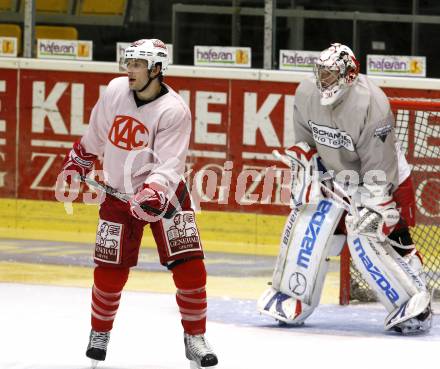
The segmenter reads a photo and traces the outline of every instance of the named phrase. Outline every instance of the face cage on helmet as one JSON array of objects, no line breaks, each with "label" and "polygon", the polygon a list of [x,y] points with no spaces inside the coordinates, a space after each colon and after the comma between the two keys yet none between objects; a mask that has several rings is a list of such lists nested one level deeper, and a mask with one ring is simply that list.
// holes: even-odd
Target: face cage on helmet
[{"label": "face cage on helmet", "polygon": [[340,84],[341,77],[339,68],[331,69],[328,67],[316,64],[315,64],[314,68],[314,72],[316,80],[317,86],[320,91],[324,91],[332,89]]}]

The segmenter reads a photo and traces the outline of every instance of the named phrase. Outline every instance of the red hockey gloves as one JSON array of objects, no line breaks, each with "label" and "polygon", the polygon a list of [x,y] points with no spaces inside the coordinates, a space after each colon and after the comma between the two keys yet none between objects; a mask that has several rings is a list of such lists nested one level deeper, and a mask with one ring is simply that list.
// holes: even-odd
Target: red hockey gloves
[{"label": "red hockey gloves", "polygon": [[132,215],[137,219],[150,222],[157,221],[166,208],[168,203],[166,196],[162,190],[158,186],[153,184],[151,185],[145,184],[142,189],[132,197],[129,202],[130,206],[130,211]]},{"label": "red hockey gloves", "polygon": [[73,147],[70,151],[66,156],[63,163],[62,172],[64,172],[64,178],[70,185],[73,175],[77,174],[81,176],[85,176],[91,171],[97,156],[93,154],[87,153],[84,148],[79,141],[74,143]]}]

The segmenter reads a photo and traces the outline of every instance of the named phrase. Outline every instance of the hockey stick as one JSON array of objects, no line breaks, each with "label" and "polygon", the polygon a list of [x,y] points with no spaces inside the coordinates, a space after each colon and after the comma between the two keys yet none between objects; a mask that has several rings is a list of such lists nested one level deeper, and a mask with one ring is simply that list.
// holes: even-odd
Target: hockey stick
[{"label": "hockey stick", "polygon": [[[300,161],[293,157],[289,155],[284,155],[279,153],[278,150],[273,150],[272,153],[275,158],[283,163],[290,168],[291,172],[292,181],[290,186],[291,198],[294,206],[297,207],[302,205],[302,200],[304,197],[304,192],[308,185],[306,185],[306,169],[304,164]],[[300,191],[294,190],[295,183],[294,179],[295,173],[297,178],[300,172],[302,175],[302,186]]]},{"label": "hockey stick", "polygon": [[[321,182],[327,180],[332,180],[332,184],[337,190],[340,193],[345,197],[349,198],[347,193],[334,181],[332,176],[328,173],[323,173],[322,175],[320,174],[318,179],[319,185],[325,194],[331,198],[346,211],[353,214],[357,214],[357,209],[349,202],[348,202],[325,185]],[[275,158],[285,164],[290,168],[292,168],[292,161],[293,161],[304,169],[304,167],[301,162],[292,157],[281,154],[278,150],[273,150],[272,153]]]},{"label": "hockey stick", "polygon": [[291,160],[286,157],[286,155],[281,155],[279,151],[275,149],[275,150],[272,151],[273,156],[278,160],[282,162],[288,166],[290,168],[292,168]]},{"label": "hockey stick", "polygon": [[[125,203],[128,203],[131,197],[130,195],[120,192],[110,186],[96,181],[90,178],[84,176],[80,176],[81,181],[93,188],[106,193],[112,196]],[[164,218],[169,219],[173,217],[177,212],[178,208],[174,207],[164,213],[158,209],[152,207],[142,203],[141,208],[145,211],[147,211],[159,216],[159,215],[163,215]],[[180,205],[185,199],[188,193],[187,187],[185,185],[181,194],[178,199]],[[168,201],[168,205],[170,204]]]}]

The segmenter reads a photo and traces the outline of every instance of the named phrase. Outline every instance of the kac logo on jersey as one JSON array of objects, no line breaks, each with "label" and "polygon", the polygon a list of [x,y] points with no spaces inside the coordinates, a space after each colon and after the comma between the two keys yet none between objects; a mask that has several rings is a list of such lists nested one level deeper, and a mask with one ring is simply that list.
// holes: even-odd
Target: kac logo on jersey
[{"label": "kac logo on jersey", "polygon": [[308,123],[312,131],[314,141],[319,144],[333,148],[337,149],[344,148],[349,151],[354,152],[355,150],[352,138],[348,133],[337,128],[334,128],[317,124],[309,120]]},{"label": "kac logo on jersey", "polygon": [[147,129],[144,124],[132,117],[128,116],[121,115],[117,115],[114,120],[113,124],[110,130],[108,137],[111,142],[119,148],[126,150],[131,150],[139,148],[146,147],[148,143],[149,133]]}]

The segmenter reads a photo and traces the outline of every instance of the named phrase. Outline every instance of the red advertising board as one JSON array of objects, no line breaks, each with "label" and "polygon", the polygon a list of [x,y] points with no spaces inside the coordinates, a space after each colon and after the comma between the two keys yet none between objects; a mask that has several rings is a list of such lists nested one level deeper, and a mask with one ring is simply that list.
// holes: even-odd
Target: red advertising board
[{"label": "red advertising board", "polygon": [[99,95],[100,87],[105,86],[115,76],[110,74],[66,72],[37,70],[21,70],[19,84],[20,82],[20,138],[18,160],[19,177],[18,182],[18,197],[26,199],[55,200],[54,193],[56,179],[66,152],[72,147],[72,143],[84,134],[91,111]]},{"label": "red advertising board", "polygon": [[[291,82],[247,80],[223,78],[202,78],[173,76],[165,78],[168,84],[178,91],[190,107],[193,117],[193,126],[187,170],[191,193],[203,209],[249,212],[271,214],[284,214],[288,212],[289,192],[289,173],[272,159],[272,150],[290,146],[294,143],[293,130],[293,109],[294,95],[297,83]],[[3,69],[0,81],[0,143],[7,143],[0,146],[0,172],[6,172],[4,184],[0,189],[1,197],[53,200],[56,179],[64,156],[74,141],[80,138],[86,129],[91,110],[98,98],[100,91],[116,75],[111,73],[53,71],[25,69],[18,71]],[[438,209],[426,206],[420,214],[425,224],[438,219]],[[409,89],[387,88],[386,92],[393,96],[413,96],[415,92]],[[431,181],[428,186],[422,181],[420,173],[414,173],[419,192],[439,185]],[[440,91],[418,90],[417,97],[440,97]],[[15,138],[17,115],[19,122],[19,136]],[[408,139],[414,141],[414,131],[409,130]],[[437,137],[429,141],[431,145],[439,145]],[[420,160],[412,157],[409,150],[409,162]],[[18,167],[18,178],[13,177]],[[19,75],[19,90],[16,81]],[[14,158],[17,147],[18,158]],[[19,103],[17,110],[15,100]]]},{"label": "red advertising board", "polygon": [[17,130],[17,112],[18,114],[16,99],[17,101],[17,80],[18,74],[17,70],[9,69],[5,69],[1,71],[0,82],[0,197],[16,197],[16,173],[17,161],[16,154],[17,142],[16,138]]}]

